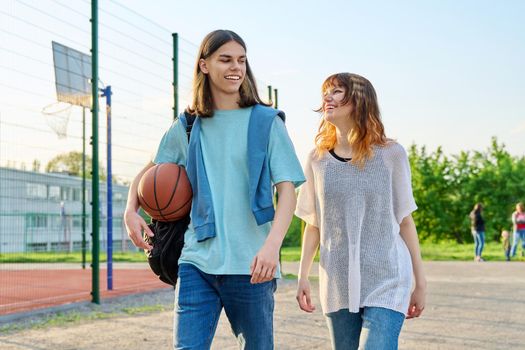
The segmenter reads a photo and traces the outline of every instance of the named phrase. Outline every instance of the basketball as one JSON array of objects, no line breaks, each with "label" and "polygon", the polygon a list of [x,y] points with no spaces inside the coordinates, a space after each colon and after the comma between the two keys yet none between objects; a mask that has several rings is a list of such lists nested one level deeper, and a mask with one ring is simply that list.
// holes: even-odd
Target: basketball
[{"label": "basketball", "polygon": [[190,183],[184,168],[174,163],[162,163],[154,166],[146,171],[139,182],[138,191],[138,196],[140,205],[147,214],[156,220],[166,222],[178,220],[188,214],[191,208],[192,191]]}]

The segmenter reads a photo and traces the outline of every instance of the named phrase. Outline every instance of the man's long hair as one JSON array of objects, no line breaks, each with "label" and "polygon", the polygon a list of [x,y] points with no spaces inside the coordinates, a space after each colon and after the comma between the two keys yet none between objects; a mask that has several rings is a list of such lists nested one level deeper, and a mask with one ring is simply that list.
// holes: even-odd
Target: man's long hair
[{"label": "man's long hair", "polygon": [[[191,105],[187,107],[186,111],[191,114],[201,117],[212,117],[214,108],[213,103],[213,99],[208,75],[203,73],[199,64],[200,59],[207,59],[223,45],[231,41],[235,42],[242,46],[246,52],[246,45],[240,36],[234,32],[229,30],[215,30],[207,35],[202,42],[198,53],[194,71],[193,84],[193,99]],[[258,94],[257,89],[256,82],[247,59],[246,62],[246,73],[242,84],[239,91],[240,95],[240,99],[238,103],[240,108],[249,107],[258,104],[266,104],[262,102]]]}]

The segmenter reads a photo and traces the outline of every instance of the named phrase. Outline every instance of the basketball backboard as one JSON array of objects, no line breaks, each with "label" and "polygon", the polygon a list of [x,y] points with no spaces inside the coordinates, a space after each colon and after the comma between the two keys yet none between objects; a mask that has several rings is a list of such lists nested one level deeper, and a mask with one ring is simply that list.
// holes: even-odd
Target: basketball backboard
[{"label": "basketball backboard", "polygon": [[91,108],[92,101],[91,82],[91,56],[53,41],[52,44],[56,88],[58,101],[89,108]]}]

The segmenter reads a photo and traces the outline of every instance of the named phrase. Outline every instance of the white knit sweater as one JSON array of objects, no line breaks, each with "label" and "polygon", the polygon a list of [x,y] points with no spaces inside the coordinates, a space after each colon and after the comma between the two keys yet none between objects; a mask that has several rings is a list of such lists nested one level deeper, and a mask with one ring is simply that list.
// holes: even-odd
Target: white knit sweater
[{"label": "white knit sweater", "polygon": [[306,183],[302,185],[299,195],[296,215],[309,224],[318,227],[320,231],[320,261],[319,272],[321,305],[324,313],[334,312],[343,309],[348,309],[352,312],[358,312],[361,307],[370,306],[387,308],[406,314],[408,307],[412,281],[412,266],[409,251],[400,234],[400,222],[417,208],[412,193],[410,170],[407,155],[403,147],[395,142],[387,146],[374,148],[374,156],[367,161],[363,169],[355,165],[338,160],[326,151],[319,159],[311,152],[305,167]]}]

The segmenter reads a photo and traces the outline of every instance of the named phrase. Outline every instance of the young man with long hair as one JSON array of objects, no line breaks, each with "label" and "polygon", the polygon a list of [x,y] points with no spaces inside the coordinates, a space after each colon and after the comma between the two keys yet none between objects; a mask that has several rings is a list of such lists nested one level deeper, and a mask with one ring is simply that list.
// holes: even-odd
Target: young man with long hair
[{"label": "young man with long hair", "polygon": [[[136,178],[131,186],[125,218],[129,234],[136,246],[151,249],[141,238],[141,229],[151,234],[137,212],[137,185],[143,172],[155,164],[169,162],[181,164],[186,167],[193,191],[191,222],[185,234],[185,243],[179,263],[179,276],[175,293],[174,344],[175,349],[209,349],[223,308],[242,349],[273,349],[273,313],[276,284],[275,278],[280,276],[279,265],[279,250],[292,218],[296,202],[295,187],[304,182],[304,176],[284,124],[284,113],[264,105],[258,95],[255,80],[248,62],[245,43],[236,33],[226,30],[218,30],[206,35],[200,47],[193,77],[193,101],[185,112],[196,117],[188,144],[185,125],[187,121],[184,113],[177,119],[161,140],[155,159]],[[279,200],[275,210],[273,202],[273,186],[277,189]]]}]

